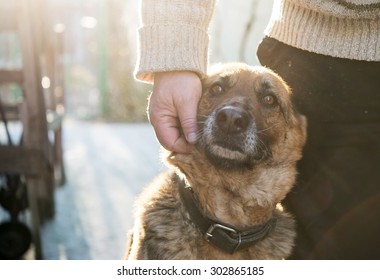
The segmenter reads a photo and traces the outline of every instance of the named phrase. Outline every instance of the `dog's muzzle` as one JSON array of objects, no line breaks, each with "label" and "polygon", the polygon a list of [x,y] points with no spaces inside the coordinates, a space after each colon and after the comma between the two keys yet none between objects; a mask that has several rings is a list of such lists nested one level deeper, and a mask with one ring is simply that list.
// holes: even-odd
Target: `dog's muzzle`
[{"label": "dog's muzzle", "polygon": [[251,162],[251,158],[255,156],[258,139],[257,140],[256,126],[253,115],[252,115],[242,106],[226,105],[217,109],[207,117],[204,123],[203,134],[201,138],[200,144],[203,148],[209,160],[216,166],[223,169],[241,169],[239,168],[250,166]]}]

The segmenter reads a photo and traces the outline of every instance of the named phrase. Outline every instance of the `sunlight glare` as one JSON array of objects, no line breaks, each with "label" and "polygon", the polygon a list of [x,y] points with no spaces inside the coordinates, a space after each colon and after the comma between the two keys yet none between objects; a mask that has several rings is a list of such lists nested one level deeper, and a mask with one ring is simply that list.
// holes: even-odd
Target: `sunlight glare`
[{"label": "sunlight glare", "polygon": [[80,23],[81,26],[88,29],[92,29],[96,27],[97,23],[97,19],[94,17],[89,16],[85,16],[81,18]]},{"label": "sunlight glare", "polygon": [[44,76],[41,81],[41,84],[44,89],[49,89],[51,84],[50,78],[46,76]]}]

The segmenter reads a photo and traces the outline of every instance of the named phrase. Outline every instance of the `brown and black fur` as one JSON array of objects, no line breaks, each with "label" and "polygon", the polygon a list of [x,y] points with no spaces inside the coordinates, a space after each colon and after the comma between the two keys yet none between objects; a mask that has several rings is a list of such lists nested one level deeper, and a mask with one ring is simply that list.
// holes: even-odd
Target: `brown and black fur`
[{"label": "brown and black fur", "polygon": [[[166,160],[170,169],[154,181],[143,193],[137,202],[136,220],[126,257],[128,259],[285,259],[291,254],[295,236],[295,223],[292,217],[282,209],[280,202],[292,188],[296,177],[296,163],[301,157],[301,152],[306,139],[306,119],[294,111],[292,106],[290,89],[280,77],[268,69],[261,67],[251,67],[244,64],[221,64],[213,69],[203,81],[203,94],[199,104],[198,117],[200,131],[198,141],[189,154],[166,153]],[[265,223],[274,215],[277,219],[276,226],[266,237],[247,249],[230,254],[224,252],[206,241],[191,219],[179,196],[179,177],[184,179],[193,189],[201,209],[211,218],[243,230],[247,228]]]}]

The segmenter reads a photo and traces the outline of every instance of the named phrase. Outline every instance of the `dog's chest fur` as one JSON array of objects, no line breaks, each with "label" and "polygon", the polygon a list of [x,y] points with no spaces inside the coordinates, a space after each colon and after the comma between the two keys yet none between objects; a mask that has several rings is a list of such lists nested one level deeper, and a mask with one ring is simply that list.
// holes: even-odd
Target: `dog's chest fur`
[{"label": "dog's chest fur", "polygon": [[[137,209],[138,220],[144,222],[135,225],[133,241],[134,245],[139,245],[132,247],[128,259],[238,259],[281,259],[286,258],[290,254],[295,236],[295,225],[294,221],[289,214],[283,212],[281,207],[277,207],[273,213],[277,220],[275,228],[271,231],[265,239],[261,240],[256,244],[247,249],[230,254],[223,252],[209,243],[204,239],[202,234],[190,218],[189,214],[179,196],[178,187],[174,182],[175,172],[169,172],[156,179],[143,195],[144,207]],[[142,249],[134,252],[134,248]]]}]

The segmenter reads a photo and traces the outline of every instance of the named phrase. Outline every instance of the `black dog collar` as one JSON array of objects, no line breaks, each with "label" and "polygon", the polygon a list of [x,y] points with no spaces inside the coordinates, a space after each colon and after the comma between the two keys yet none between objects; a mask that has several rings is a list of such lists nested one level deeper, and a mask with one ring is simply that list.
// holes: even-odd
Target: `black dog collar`
[{"label": "black dog collar", "polygon": [[202,211],[199,208],[192,189],[189,185],[188,187],[182,179],[182,184],[179,184],[179,192],[182,200],[185,206],[188,211],[193,222],[200,230],[203,234],[204,239],[208,241],[220,249],[228,253],[232,254],[237,251],[250,247],[267,236],[271,229],[273,229],[276,223],[276,218],[272,217],[269,221],[264,224],[247,229],[242,231],[233,227],[233,226],[213,220],[204,215]]}]

